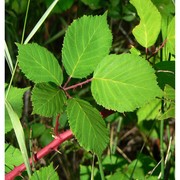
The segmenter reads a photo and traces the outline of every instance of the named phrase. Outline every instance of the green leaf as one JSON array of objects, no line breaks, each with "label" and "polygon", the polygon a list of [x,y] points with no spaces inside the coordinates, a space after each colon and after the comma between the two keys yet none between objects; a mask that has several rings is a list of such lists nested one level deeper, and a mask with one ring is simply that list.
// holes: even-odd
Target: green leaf
[{"label": "green leaf", "polygon": [[59,180],[58,174],[57,173],[54,168],[52,162],[49,166],[45,167],[43,167],[39,170],[34,172],[30,179],[31,180],[46,180],[48,179]]},{"label": "green leaf", "polygon": [[130,0],[130,3],[134,5],[140,18],[140,24],[136,26],[133,30],[133,34],[140,45],[147,48],[151,46],[155,43],[160,31],[161,27],[161,16],[155,5],[149,0],[144,1],[142,0]]},{"label": "green leaf", "polygon": [[156,5],[156,6],[158,9],[162,16],[162,17],[167,16],[165,17],[170,16],[175,13],[175,6],[173,2],[174,1],[166,0],[152,0],[153,4]]},{"label": "green leaf", "polygon": [[106,147],[109,141],[109,136],[108,130],[106,127],[105,122],[98,111],[94,108],[87,102],[83,100],[72,98],[74,99],[69,99],[67,105],[67,112],[69,124],[71,129],[73,133],[77,139],[80,145],[84,147],[87,151],[91,151],[96,153],[97,155],[101,155],[103,151]]},{"label": "green leaf", "polygon": [[141,52],[133,46],[132,46],[130,50],[129,50],[131,54],[140,55],[141,55]]},{"label": "green leaf", "polygon": [[114,173],[114,174],[110,176],[111,177],[107,179],[109,180],[115,180],[119,179],[124,180],[128,180],[131,178],[124,172],[118,172]]},{"label": "green leaf", "polygon": [[32,97],[33,112],[31,113],[36,114],[38,114],[47,117],[51,117],[60,113],[63,111],[63,107],[65,103],[66,99],[66,97],[64,93],[58,86],[54,86],[49,83],[39,83],[41,84],[36,84],[32,92]]},{"label": "green leaf", "polygon": [[65,68],[69,76],[76,78],[82,78],[87,76],[91,73],[92,73],[95,68],[99,62],[103,59],[104,56],[108,55],[112,42],[112,35],[110,30],[109,30],[106,18],[107,18],[107,13],[103,14],[105,15],[99,16],[86,16],[86,15],[76,20],[69,26],[64,39],[64,42],[62,50],[62,60]]},{"label": "green leaf", "polygon": [[170,100],[175,101],[175,89],[168,85],[166,85],[164,91],[164,96],[165,98]]},{"label": "green leaf", "polygon": [[111,154],[112,155],[106,155],[103,160],[102,163],[103,167],[108,171],[112,172],[117,171],[117,170],[122,168],[127,165],[128,161],[121,156],[121,158],[119,155],[115,155]]},{"label": "green leaf", "polygon": [[[87,180],[91,179],[92,166],[88,166],[82,165],[80,163],[80,180]],[[98,174],[98,170],[99,172],[98,168],[94,167],[94,177],[98,178],[97,177],[97,176],[100,178],[100,176],[97,175],[100,175]]]},{"label": "green leaf", "polygon": [[174,118],[175,116],[175,101],[174,103],[175,97],[175,91],[171,86],[167,85],[166,85],[164,89],[164,103],[165,101],[164,108],[164,112],[163,114],[161,109],[162,101],[161,99],[155,99],[151,101],[151,102],[140,108],[137,112],[138,119],[138,123],[139,123],[144,120],[155,120],[153,119],[159,120],[163,120],[171,117]]},{"label": "green leaf", "polygon": [[34,123],[36,124],[32,124],[31,129],[32,127],[32,138],[36,138],[43,134],[46,129],[45,125],[40,123]]},{"label": "green leaf", "polygon": [[20,4],[20,1],[18,0],[14,0],[10,3],[11,5],[11,7],[14,12],[18,14],[17,15],[25,13],[26,11],[28,0],[23,0]]},{"label": "green leaf", "polygon": [[31,80],[36,83],[47,82],[53,82],[58,85],[61,85],[63,81],[63,76],[61,68],[58,63],[57,59],[55,58],[53,54],[43,47],[42,47],[35,43],[31,43],[33,44],[29,44],[23,45],[17,44],[18,48],[18,57],[19,65],[25,75]]},{"label": "green leaf", "polygon": [[164,112],[164,113],[157,119],[162,120],[170,118],[175,118],[175,106],[173,105],[171,105],[169,109]]},{"label": "green leaf", "polygon": [[[60,0],[53,9],[51,13],[62,13],[64,11],[68,10],[73,5],[74,1],[75,0]],[[52,4],[53,0],[45,0],[45,3],[47,8]]]},{"label": "green leaf", "polygon": [[[7,99],[12,106],[14,110],[17,114],[19,118],[21,118],[23,103],[23,96],[25,92],[29,89],[29,87],[25,88],[19,88],[13,87],[11,86],[9,93],[7,97]],[[5,133],[6,133],[12,130],[13,129],[11,121],[8,113],[6,107],[5,109]]]},{"label": "green leaf", "polygon": [[139,123],[144,120],[153,120],[159,118],[157,117],[161,115],[161,108],[162,100],[160,99],[155,99],[150,102],[144,105],[144,106],[139,109],[138,109],[137,113],[138,119],[138,123]]},{"label": "green leaf", "polygon": [[[160,171],[160,166],[157,166],[155,169],[154,168],[157,164],[155,160],[150,157],[143,154],[141,154],[137,157],[139,158],[134,160],[129,164],[126,174],[126,175],[131,177],[132,173],[134,174],[133,175],[131,179],[148,179],[150,180],[151,175],[148,175],[148,173],[154,169],[154,170],[153,175],[154,176],[158,176]],[[135,171],[134,169],[135,166]],[[157,177],[155,178],[158,179]],[[132,172],[134,171],[134,173]]]},{"label": "green leaf", "polygon": [[91,87],[92,94],[97,103],[108,109],[110,109],[121,112],[128,111],[132,111],[139,107],[143,106],[144,104],[149,102],[157,96],[161,96],[162,93],[156,82],[156,77],[152,68],[146,60],[136,55],[132,54],[124,54],[120,55],[110,55],[105,57],[101,62],[96,69],[94,73],[92,82]]},{"label": "green leaf", "polygon": [[44,147],[50,143],[52,140],[53,142],[54,137],[53,139],[52,133],[52,129],[48,128],[44,130],[43,134],[41,134],[41,136],[39,140],[40,143],[42,147]]},{"label": "green leaf", "polygon": [[94,10],[100,8],[100,0],[81,0],[84,4],[88,6],[92,9]]},{"label": "green leaf", "polygon": [[168,26],[167,35],[167,47],[170,53],[175,54],[175,15],[174,18],[173,18]]},{"label": "green leaf", "polygon": [[160,62],[156,64],[155,64],[154,68],[156,69],[157,79],[159,85],[163,90],[166,84],[167,84],[174,88],[175,88],[175,62],[173,61],[164,61]]},{"label": "green leaf", "polygon": [[[66,111],[64,111],[64,112],[60,114],[59,123],[59,129],[63,129],[67,127],[65,126],[68,126],[68,119]],[[53,125],[54,128],[56,124],[56,116],[54,116],[53,119],[52,123]]]},{"label": "green leaf", "polygon": [[11,145],[7,144],[5,144],[5,172],[7,173],[14,169],[14,166],[17,166],[23,163],[23,158],[21,153],[19,149],[16,148]]}]

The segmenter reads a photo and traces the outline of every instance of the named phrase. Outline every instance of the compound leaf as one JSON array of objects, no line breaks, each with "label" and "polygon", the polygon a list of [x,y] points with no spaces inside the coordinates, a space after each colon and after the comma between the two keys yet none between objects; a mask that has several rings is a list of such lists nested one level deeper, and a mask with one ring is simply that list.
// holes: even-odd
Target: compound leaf
[{"label": "compound leaf", "polygon": [[[25,88],[20,88],[12,87],[12,85],[9,91],[9,93],[7,97],[8,102],[9,102],[14,110],[17,114],[19,118],[21,118],[23,103],[23,96],[25,92],[29,89],[29,87]],[[5,110],[5,133],[6,133],[12,130],[13,128],[11,121],[11,120],[8,113],[6,107]]]},{"label": "compound leaf", "polygon": [[34,173],[33,174],[30,179],[31,180],[39,180],[48,179],[59,180],[58,174],[57,173],[54,168],[52,162],[49,166],[45,167],[43,167],[39,170]]},{"label": "compound leaf", "polygon": [[35,114],[35,113],[46,117],[50,117],[54,116],[63,111],[63,107],[65,103],[66,99],[66,97],[63,91],[58,87],[49,83],[39,83],[38,85],[37,83],[33,89],[32,94],[32,95],[33,114]]},{"label": "compound leaf", "polygon": [[75,136],[80,144],[82,146],[88,151],[92,151],[96,153],[97,155],[101,155],[103,151],[106,147],[109,141],[109,136],[108,130],[106,127],[105,122],[98,111],[94,108],[87,102],[79,99],[73,98],[74,99],[69,99],[67,105],[67,112],[69,124],[72,131]]},{"label": "compound leaf", "polygon": [[53,54],[43,47],[42,47],[35,43],[31,43],[33,44],[29,44],[23,45],[17,44],[18,48],[18,57],[19,65],[25,75],[31,80],[36,83],[47,82],[53,82],[58,85],[61,85],[63,81],[63,76],[61,68],[58,63],[57,59],[55,58]]},{"label": "compound leaf", "polygon": [[107,13],[103,14],[105,15],[99,16],[83,16],[83,17],[76,20],[70,25],[67,31],[65,36],[64,41],[62,52],[62,60],[65,68],[68,74],[72,77],[77,78],[81,78],[85,77],[91,73],[92,73],[95,68],[100,61],[102,60],[104,56],[108,55],[112,42],[112,35],[108,27],[107,20],[106,21]]},{"label": "compound leaf", "polygon": [[91,87],[92,94],[98,104],[104,106],[105,108],[115,110],[121,112],[128,111],[132,111],[150,101],[157,96],[161,96],[162,93],[156,82],[156,77],[152,68],[147,61],[140,57],[136,55],[132,54],[123,54],[121,55],[110,55],[105,57],[100,63],[97,67],[94,73],[92,82]]},{"label": "compound leaf", "polygon": [[133,34],[138,42],[138,43],[147,48],[151,46],[155,43],[160,31],[161,27],[161,15],[155,5],[149,0],[144,1],[142,0],[130,0],[130,3],[135,7],[140,18],[140,24],[136,26],[133,30]]}]

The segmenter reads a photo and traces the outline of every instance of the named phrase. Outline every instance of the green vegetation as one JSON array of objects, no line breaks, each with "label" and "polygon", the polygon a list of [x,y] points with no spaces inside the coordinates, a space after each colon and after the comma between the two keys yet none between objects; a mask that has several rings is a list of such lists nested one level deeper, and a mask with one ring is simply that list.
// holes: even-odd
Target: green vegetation
[{"label": "green vegetation", "polygon": [[134,179],[175,179],[175,48],[175,3],[170,0],[148,0],[144,1],[138,0],[111,0],[107,1],[103,0],[43,0],[33,1],[10,0],[5,2],[6,12],[6,37],[5,58],[6,56],[5,113],[5,167],[6,179],[57,179],[106,179],[110,180],[121,179],[125,180]]}]

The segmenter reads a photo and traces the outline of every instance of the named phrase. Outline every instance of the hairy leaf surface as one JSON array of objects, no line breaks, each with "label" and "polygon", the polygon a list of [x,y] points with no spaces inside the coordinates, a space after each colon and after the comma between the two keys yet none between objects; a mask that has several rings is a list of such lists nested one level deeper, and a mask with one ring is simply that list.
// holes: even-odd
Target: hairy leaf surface
[{"label": "hairy leaf surface", "polygon": [[31,43],[33,44],[29,44],[23,45],[17,44],[18,48],[18,57],[19,65],[25,75],[31,80],[36,83],[47,82],[53,82],[58,85],[61,85],[63,81],[63,76],[61,68],[58,63],[57,59],[55,58],[53,54],[43,47],[42,47],[35,43]]},{"label": "hairy leaf surface", "polygon": [[47,117],[51,117],[60,113],[63,111],[63,107],[66,100],[66,97],[64,93],[59,87],[52,85],[48,83],[39,83],[41,84],[36,84],[34,88],[33,87],[32,96],[33,114],[38,114]]},{"label": "hairy leaf surface", "polygon": [[156,82],[156,77],[152,68],[146,60],[138,56],[133,54],[124,54],[120,55],[110,55],[105,57],[97,67],[94,73],[92,82],[91,87],[92,94],[98,104],[103,106],[108,109],[116,110],[120,112],[128,111],[132,111],[139,107],[143,106],[146,103],[153,99],[157,96],[161,96],[162,93]]},{"label": "hairy leaf surface", "polygon": [[134,5],[140,18],[140,24],[136,26],[133,30],[133,34],[138,42],[140,44],[144,47],[148,48],[154,44],[159,34],[161,27],[161,16],[155,5],[149,0],[144,1],[142,0],[130,0],[130,3]]},{"label": "hairy leaf surface", "polygon": [[59,180],[58,174],[57,173],[54,168],[52,162],[49,166],[45,167],[43,167],[39,170],[34,173],[33,174],[30,179],[31,180],[44,180],[42,179],[46,180],[44,179],[49,180],[47,179],[51,180],[49,179],[55,180]]},{"label": "hairy leaf surface", "polygon": [[96,153],[97,155],[101,155],[103,151],[106,147],[109,141],[108,130],[106,127],[105,123],[99,112],[94,108],[87,102],[83,100],[78,99],[74,98],[76,99],[70,99],[68,100],[67,111],[68,119],[70,127],[73,133],[77,139],[80,145],[84,147],[87,151],[92,151]]},{"label": "hairy leaf surface", "polygon": [[64,41],[62,52],[62,58],[64,66],[69,76],[76,78],[81,78],[85,77],[91,73],[92,73],[95,68],[100,61],[101,61],[104,56],[108,55],[112,42],[112,35],[108,27],[107,20],[106,21],[107,15],[107,13],[103,14],[105,15],[99,16],[86,16],[86,15],[74,21],[69,27],[67,31],[65,36]]},{"label": "hairy leaf surface", "polygon": [[[17,114],[19,118],[21,118],[23,103],[23,96],[25,92],[29,89],[29,87],[25,88],[19,88],[13,87],[11,86],[7,99],[9,103],[10,103],[14,110]],[[8,113],[6,107],[5,110],[5,133],[6,133],[12,130],[13,129],[12,125],[11,120]]]}]

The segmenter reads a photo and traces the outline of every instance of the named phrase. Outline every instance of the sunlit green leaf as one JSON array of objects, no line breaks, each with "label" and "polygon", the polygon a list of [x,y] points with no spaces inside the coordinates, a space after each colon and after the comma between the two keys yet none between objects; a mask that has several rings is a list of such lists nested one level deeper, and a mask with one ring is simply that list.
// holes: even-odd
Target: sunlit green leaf
[{"label": "sunlit green leaf", "polygon": [[134,5],[140,18],[140,24],[136,26],[133,30],[133,34],[138,42],[138,43],[147,48],[153,45],[156,41],[160,31],[161,27],[161,15],[154,4],[149,0],[143,1],[145,0],[130,0],[130,3]]},{"label": "sunlit green leaf", "polygon": [[137,113],[138,119],[138,123],[139,123],[144,120],[153,120],[158,118],[158,117],[161,113],[161,108],[162,100],[160,99],[155,99],[145,105],[139,109],[138,109]]},{"label": "sunlit green leaf", "polygon": [[63,81],[63,76],[61,68],[58,63],[57,59],[55,58],[53,54],[43,47],[35,43],[31,43],[33,44],[29,44],[23,45],[17,44],[18,48],[18,54],[17,58],[19,62],[19,65],[25,75],[29,79],[36,83],[47,82],[53,82],[58,85],[61,85]]},{"label": "sunlit green leaf", "polygon": [[105,15],[99,16],[83,16],[83,17],[76,20],[69,26],[65,36],[64,41],[62,52],[62,60],[65,68],[67,72],[71,77],[80,78],[86,77],[88,75],[93,72],[93,71],[97,65],[103,58],[105,56],[109,53],[109,50],[111,46],[112,40],[112,35],[108,27],[107,20],[106,21],[107,15],[107,13],[103,14]]},{"label": "sunlit green leaf", "polygon": [[32,96],[33,114],[38,114],[47,117],[51,117],[60,113],[63,111],[63,107],[65,103],[66,99],[66,97],[64,93],[58,86],[52,85],[48,83],[39,83],[41,84],[36,84],[34,88],[33,87]]},{"label": "sunlit green leaf", "polygon": [[59,180],[58,174],[57,173],[54,168],[52,162],[49,166],[45,167],[43,167],[39,170],[34,172],[35,173],[31,176],[30,180],[46,180],[44,179],[49,180],[47,179],[51,180],[49,179],[55,180]]},{"label": "sunlit green leaf", "polygon": [[164,94],[165,98],[171,100],[175,100],[175,89],[168,85],[166,85],[164,90]]},{"label": "sunlit green leaf", "polygon": [[105,57],[98,66],[95,71],[93,77],[91,88],[92,94],[98,104],[102,105],[103,107],[121,112],[128,111],[132,111],[139,107],[143,106],[144,104],[149,102],[157,96],[161,96],[162,93],[159,87],[157,86],[156,77],[152,68],[146,60],[136,55],[132,54],[124,54],[120,55],[110,55]]},{"label": "sunlit green leaf", "polygon": [[70,99],[68,100],[67,111],[68,119],[70,127],[73,133],[77,139],[80,145],[84,147],[87,151],[92,151],[96,153],[97,155],[101,155],[103,151],[106,147],[109,141],[108,130],[106,127],[105,122],[98,111],[94,108],[87,102],[83,100],[77,99]]},{"label": "sunlit green leaf", "polygon": [[140,55],[142,53],[140,51],[133,46],[132,46],[130,50],[129,50],[131,54]]},{"label": "sunlit green leaf", "polygon": [[167,37],[167,47],[170,53],[175,54],[175,16],[171,21],[169,25],[168,24]]},{"label": "sunlit green leaf", "polygon": [[173,105],[172,104],[168,110],[166,110],[161,116],[160,115],[158,119],[161,120],[167,119],[170,118],[175,118],[175,106]]}]

